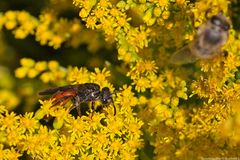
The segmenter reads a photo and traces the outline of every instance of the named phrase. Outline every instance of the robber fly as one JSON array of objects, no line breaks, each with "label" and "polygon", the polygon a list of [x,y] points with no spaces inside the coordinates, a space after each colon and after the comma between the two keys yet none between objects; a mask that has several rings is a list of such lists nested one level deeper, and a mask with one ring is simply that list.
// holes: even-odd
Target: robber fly
[{"label": "robber fly", "polygon": [[80,104],[86,102],[91,102],[92,104],[92,108],[94,111],[94,105],[95,101],[101,101],[104,106],[109,104],[112,103],[114,108],[114,115],[116,115],[116,110],[115,106],[113,102],[112,95],[114,93],[111,93],[108,87],[105,87],[100,90],[100,86],[98,84],[92,83],[86,83],[82,84],[70,85],[65,86],[47,89],[39,92],[39,95],[52,95],[53,102],[53,106],[59,104],[66,104],[69,100],[73,100],[73,105],[70,109],[69,112],[73,109],[77,109],[78,114],[79,116],[81,115]]},{"label": "robber fly", "polygon": [[228,39],[228,31],[230,27],[230,25],[225,16],[221,13],[218,14],[213,16],[207,21],[207,22],[203,24],[198,28],[197,33],[194,40],[189,44],[173,54],[170,60],[171,63],[180,65],[183,64],[192,63],[199,59],[209,59],[215,56],[220,52],[220,48],[225,44]]}]

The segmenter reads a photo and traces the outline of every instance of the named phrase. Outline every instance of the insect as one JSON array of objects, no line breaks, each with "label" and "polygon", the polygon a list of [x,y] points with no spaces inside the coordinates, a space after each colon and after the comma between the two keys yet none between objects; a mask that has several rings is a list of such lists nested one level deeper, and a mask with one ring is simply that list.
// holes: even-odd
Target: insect
[{"label": "insect", "polygon": [[170,60],[171,63],[180,65],[183,64],[192,63],[199,59],[208,59],[212,58],[217,55],[220,51],[220,48],[225,44],[228,39],[228,31],[230,27],[230,25],[225,16],[221,13],[218,14],[213,16],[207,21],[207,22],[203,24],[198,28],[197,33],[194,40],[189,44],[173,54]]},{"label": "insect", "polygon": [[81,115],[80,104],[86,102],[92,102],[91,106],[93,111],[94,109],[94,103],[99,100],[105,106],[110,104],[111,102],[113,105],[114,111],[114,115],[116,115],[116,108],[113,102],[112,95],[112,94],[117,92],[115,92],[111,93],[109,88],[107,87],[102,88],[102,90],[100,90],[100,86],[98,84],[92,83],[86,83],[82,84],[70,85],[60,87],[52,88],[47,89],[39,92],[39,95],[51,95],[52,93],[53,102],[53,106],[61,103],[62,104],[66,104],[69,100],[73,100],[73,105],[70,109],[69,112],[74,109],[76,108],[79,116]]}]

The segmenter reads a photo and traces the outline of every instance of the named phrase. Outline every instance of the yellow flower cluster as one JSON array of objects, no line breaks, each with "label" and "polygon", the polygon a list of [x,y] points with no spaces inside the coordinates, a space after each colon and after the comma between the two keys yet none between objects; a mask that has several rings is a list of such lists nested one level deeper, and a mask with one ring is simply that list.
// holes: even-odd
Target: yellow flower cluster
[{"label": "yellow flower cluster", "polygon": [[[172,38],[176,39],[177,43],[179,43],[179,37],[185,37],[181,34],[186,35],[180,29],[183,25],[186,26],[187,21],[185,13],[180,14],[176,16],[172,15],[170,10],[178,9],[182,8],[186,8],[188,1],[183,1],[176,0],[171,1],[167,0],[161,1],[155,0],[147,1],[143,0],[138,2],[132,1],[118,1],[116,5],[113,5],[110,1],[106,0],[102,0],[98,1],[92,0],[87,2],[83,0],[73,0],[74,4],[80,8],[79,16],[85,21],[88,28],[102,30],[105,34],[106,40],[111,42],[115,40],[117,42],[118,56],[119,60],[123,60],[126,62],[138,61],[140,58],[138,54],[139,50],[143,49],[144,47],[148,47],[149,42],[153,41],[157,38],[166,38],[161,42],[165,45],[169,45],[169,42]],[[129,10],[140,18],[135,22],[135,20],[127,17],[129,16],[125,12]],[[165,32],[172,32],[167,37],[163,37]],[[132,25],[132,19],[137,25]],[[177,22],[176,24],[173,24],[173,20]],[[162,27],[164,28],[155,28],[157,27]],[[176,36],[177,33],[180,36]],[[174,28],[173,31],[170,29]],[[170,39],[168,41],[165,39]]]},{"label": "yellow flower cluster", "polygon": [[47,45],[52,47],[56,49],[60,48],[65,41],[69,45],[75,47],[79,46],[82,43],[86,43],[90,44],[90,50],[94,51],[100,47],[98,46],[103,44],[96,42],[97,35],[95,39],[91,39],[86,35],[91,34],[91,31],[86,32],[82,32],[82,26],[79,20],[75,19],[74,20],[70,20],[63,18],[58,19],[56,14],[52,10],[47,10],[42,13],[38,19],[25,11],[8,11],[4,14],[0,13],[0,30],[3,26],[8,30],[12,30],[14,35],[16,39],[22,39],[26,38],[30,34],[35,36],[37,41],[39,41],[41,45]]},{"label": "yellow flower cluster", "polygon": [[[197,27],[201,25],[204,21],[205,19],[210,17],[211,16],[218,14],[219,12],[223,12],[225,15],[228,11],[228,7],[231,1],[229,0],[216,0],[210,1],[206,0],[202,0],[195,3],[195,7],[191,9],[194,15],[194,26]],[[212,7],[209,7],[210,6]]]},{"label": "yellow flower cluster", "polygon": [[[11,159],[17,159],[23,156],[31,159],[136,159],[139,155],[139,159],[194,159],[202,157],[234,157],[239,155],[240,135],[240,117],[239,113],[240,97],[240,33],[230,28],[228,41],[221,50],[221,54],[209,60],[200,60],[194,64],[179,66],[174,66],[168,63],[169,57],[179,48],[193,40],[198,27],[205,22],[208,18],[221,12],[226,16],[237,13],[229,10],[229,4],[233,2],[229,0],[196,1],[182,0],[152,0],[126,1],[120,0],[116,1],[104,0],[74,0],[73,4],[78,7],[81,21],[76,19],[58,18],[59,14],[49,9],[44,10],[40,15],[38,20],[25,11],[9,11],[0,14],[0,26],[13,31],[15,38],[23,38],[32,33],[41,44],[51,46],[55,49],[59,48],[64,42],[76,48],[79,44],[86,43],[90,51],[95,52],[103,45],[106,49],[110,44],[104,46],[98,30],[104,34],[106,41],[116,44],[117,56],[119,60],[123,60],[120,66],[113,64],[109,68],[120,72],[124,82],[120,85],[116,83],[120,87],[117,91],[108,80],[112,75],[106,67],[102,69],[95,67],[92,72],[85,67],[76,67],[72,66],[64,68],[56,61],[35,61],[26,57],[20,60],[21,66],[15,70],[15,77],[20,78],[38,78],[45,83],[50,83],[57,85],[95,83],[102,87],[109,87],[112,93],[117,112],[114,117],[113,104],[105,106],[98,102],[81,116],[74,116],[68,112],[73,105],[70,99],[67,103],[53,104],[55,99],[39,100],[40,106],[36,113],[31,112],[20,115],[8,111],[2,103],[8,107],[19,103],[9,91],[0,89],[0,158]],[[52,119],[53,122],[45,122],[46,119]],[[89,29],[84,29],[83,24]],[[52,4],[58,1],[53,0]],[[101,106],[102,110],[98,111]]]},{"label": "yellow flower cluster", "polygon": [[132,66],[131,70],[127,73],[127,77],[128,75],[133,81],[133,85],[137,86],[134,88],[139,92],[145,92],[146,90],[147,89],[152,88],[154,87],[153,84],[156,79],[156,73],[158,68],[155,63],[154,61],[143,61],[141,60],[136,63],[136,64]]},{"label": "yellow flower cluster", "polygon": [[20,102],[20,99],[16,94],[14,90],[14,86],[15,84],[12,75],[10,74],[8,69],[2,66],[0,66],[0,98],[0,104],[6,105],[8,110],[11,110],[18,106]]},{"label": "yellow flower cluster", "polygon": [[45,83],[54,82],[58,82],[60,85],[62,80],[65,78],[66,74],[66,69],[60,66],[58,62],[56,61],[48,61],[50,62],[42,61],[36,62],[33,60],[29,58],[22,58],[20,62],[20,63],[22,67],[16,69],[15,74],[16,77],[18,78],[22,78],[26,77],[30,78],[34,78],[40,75],[40,79]]},{"label": "yellow flower cluster", "polygon": [[[116,95],[116,101],[114,102],[117,109],[117,114],[113,115],[113,110],[111,105],[103,108],[103,112],[99,112],[91,111],[92,113],[87,112],[87,116],[85,115],[76,118],[69,114],[69,108],[72,104],[62,104],[53,106],[53,99],[45,100],[40,100],[41,107],[34,115],[32,111],[22,116],[6,110],[4,106],[0,106],[0,137],[1,143],[6,144],[7,148],[1,146],[0,156],[7,157],[19,157],[25,154],[35,159],[72,159],[76,158],[81,159],[105,159],[134,159],[137,157],[136,152],[142,145],[141,137],[142,133],[140,129],[144,122],[135,117],[131,107],[137,105],[137,99],[131,91],[131,87],[124,86]],[[108,86],[113,91],[112,85],[107,80],[111,73],[105,69],[101,70],[96,67],[95,72],[90,72],[85,68],[70,67],[68,70],[63,70],[65,77],[61,77],[62,81],[67,81],[73,84],[92,82],[99,84],[102,87]],[[47,82],[54,82],[55,76],[61,67],[54,61],[44,62],[46,61],[37,62],[24,57],[21,61],[21,67],[16,70],[16,76],[21,77],[27,76],[31,78],[31,69],[36,70],[37,74],[34,74],[34,77],[48,73],[54,78]],[[53,129],[40,123],[46,118],[54,118],[53,124]],[[96,107],[101,104],[96,103]]]},{"label": "yellow flower cluster", "polygon": [[[155,79],[154,83],[160,84],[162,85],[156,85],[159,87],[153,88],[152,87],[154,95],[153,96],[147,103],[148,108],[147,108],[142,112],[144,113],[152,115],[153,119],[152,120],[146,119],[149,121],[148,125],[153,127],[151,128],[157,127],[154,125],[160,125],[157,123],[164,122],[169,126],[172,127],[174,126],[178,128],[179,128],[180,124],[177,124],[175,116],[179,115],[178,116],[180,119],[185,117],[179,117],[181,114],[179,107],[179,99],[182,99],[187,100],[188,98],[187,93],[186,82],[177,77],[174,76],[171,71],[168,71],[159,76],[158,79]],[[141,118],[145,119],[143,113],[143,117]]]},{"label": "yellow flower cluster", "polygon": [[2,13],[0,16],[0,28],[1,30],[2,26],[6,26],[4,27],[9,30],[13,30],[13,32],[15,36],[15,38],[19,39],[23,39],[30,34],[34,34],[35,29],[38,25],[38,21],[28,13],[25,11],[8,11],[3,15]]},{"label": "yellow flower cluster", "polygon": [[[39,41],[41,45],[46,45],[51,46],[56,49],[60,47],[64,41],[69,41],[70,38],[74,39],[76,41],[76,37],[75,39],[74,36],[80,36],[79,33],[80,29],[81,31],[81,26],[78,20],[69,21],[66,19],[62,18],[58,20],[56,14],[55,16],[54,12],[48,11],[41,13],[39,20],[40,25],[36,28],[36,31],[35,36],[36,34],[36,40]],[[69,42],[72,43],[79,43],[79,40],[78,42]]]},{"label": "yellow flower cluster", "polygon": [[[155,120],[157,119],[152,120],[149,133],[157,133],[153,136],[156,138],[152,143],[155,147],[156,158],[171,159],[174,157],[187,157],[189,158],[205,156],[207,151],[211,152],[211,156],[233,156],[237,155],[236,149],[239,145],[239,129],[233,129],[233,125],[238,126],[239,115],[237,114],[237,110],[239,103],[239,71],[239,47],[240,42],[238,37],[239,33],[235,33],[234,29],[230,31],[228,43],[223,48],[223,54],[218,56],[213,59],[198,62],[197,67],[199,67],[197,73],[192,74],[196,80],[190,82],[192,95],[188,98],[197,101],[193,103],[190,101],[186,104],[184,104],[184,110],[178,108],[175,112],[173,111],[167,106],[160,104],[159,110],[150,112],[145,111],[142,113],[152,116],[158,113],[159,120],[165,122],[165,125]],[[220,7],[226,7],[228,2],[226,1],[208,1],[208,3],[204,1],[199,1],[197,5],[202,4],[205,8],[205,12],[208,8],[206,4],[212,3],[221,8],[215,11],[213,8],[213,14],[219,13],[219,10],[223,10],[225,13],[225,9]],[[225,150],[223,146],[227,144],[229,148]],[[199,150],[199,146],[205,146],[209,146],[205,148],[204,147]],[[203,15],[197,7],[195,10]],[[170,127],[178,130],[173,131],[168,128]],[[185,76],[189,74],[185,69]],[[162,151],[168,147],[169,151]],[[177,110],[178,116],[174,114]],[[191,150],[194,156],[188,151]],[[166,81],[170,84],[172,81]],[[171,144],[173,144],[180,144],[177,146]],[[161,98],[157,98],[160,102]],[[175,155],[171,155],[171,153],[175,153]],[[223,3],[225,5],[219,5]],[[203,9],[204,7],[199,7]]]}]

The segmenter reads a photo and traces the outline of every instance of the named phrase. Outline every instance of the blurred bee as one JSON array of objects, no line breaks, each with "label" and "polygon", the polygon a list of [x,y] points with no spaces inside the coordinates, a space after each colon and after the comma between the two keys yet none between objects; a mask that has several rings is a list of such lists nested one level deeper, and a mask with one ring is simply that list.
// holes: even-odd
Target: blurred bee
[{"label": "blurred bee", "polygon": [[218,14],[213,16],[206,22],[199,27],[196,35],[194,41],[189,44],[173,54],[170,60],[171,63],[180,65],[183,64],[192,63],[199,59],[209,59],[217,55],[220,51],[221,47],[225,44],[228,39],[228,31],[230,27],[230,25],[225,16],[221,13]]}]

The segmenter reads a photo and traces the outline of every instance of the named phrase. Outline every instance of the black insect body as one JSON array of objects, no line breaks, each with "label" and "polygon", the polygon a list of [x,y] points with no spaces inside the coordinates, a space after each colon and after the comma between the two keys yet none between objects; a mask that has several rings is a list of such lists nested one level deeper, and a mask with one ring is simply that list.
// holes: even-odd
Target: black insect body
[{"label": "black insect body", "polygon": [[70,112],[71,110],[76,108],[79,115],[81,115],[80,104],[86,102],[91,102],[92,104],[92,110],[94,110],[94,105],[95,101],[101,101],[101,102],[104,106],[108,105],[112,102],[114,109],[114,115],[116,115],[116,110],[115,106],[113,102],[112,95],[114,93],[111,93],[108,87],[105,87],[100,90],[100,86],[98,84],[92,83],[83,83],[85,84],[81,84],[71,85],[59,87],[47,89],[39,92],[39,95],[49,95],[53,94],[52,98],[54,99],[53,104],[54,105],[61,104],[66,104],[69,100],[73,100],[74,105],[70,108]]}]

